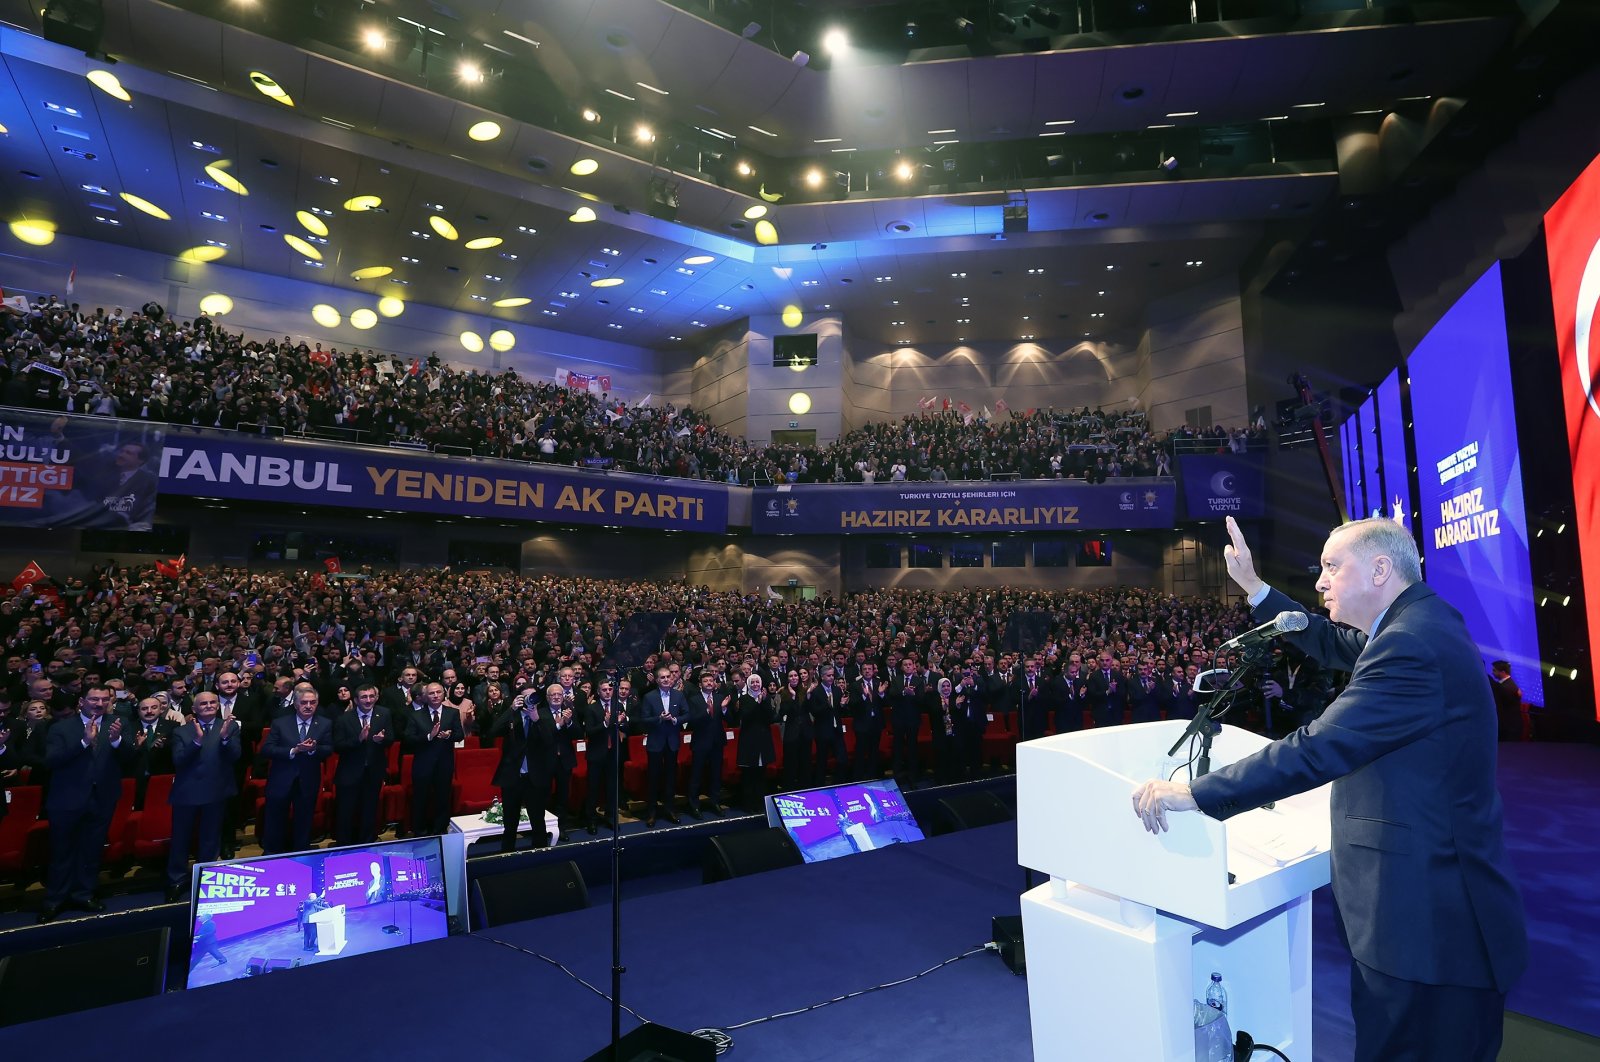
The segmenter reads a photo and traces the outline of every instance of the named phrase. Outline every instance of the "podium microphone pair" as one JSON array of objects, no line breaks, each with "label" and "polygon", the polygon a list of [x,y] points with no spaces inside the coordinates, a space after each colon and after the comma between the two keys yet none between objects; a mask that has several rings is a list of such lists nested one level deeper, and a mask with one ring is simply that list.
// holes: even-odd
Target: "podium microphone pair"
[{"label": "podium microphone pair", "polygon": [[1240,635],[1221,645],[1217,651],[1218,655],[1241,649],[1251,648],[1286,633],[1300,632],[1308,628],[1309,620],[1306,613],[1297,611],[1285,611],[1280,613],[1270,621]]}]

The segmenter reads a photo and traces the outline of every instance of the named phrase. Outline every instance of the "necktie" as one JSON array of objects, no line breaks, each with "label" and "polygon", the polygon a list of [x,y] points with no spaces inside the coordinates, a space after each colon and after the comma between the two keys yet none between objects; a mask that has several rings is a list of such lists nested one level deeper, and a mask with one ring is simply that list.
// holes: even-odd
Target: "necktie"
[{"label": "necktie", "polygon": [[91,718],[88,728],[87,736],[90,743],[92,744],[96,741],[98,734],[98,719]]},{"label": "necktie", "polygon": [[306,721],[302,720],[298,724],[299,733],[299,737],[302,742],[306,740],[308,735],[308,725]]},{"label": "necktie", "polygon": [[370,716],[366,713],[361,713],[360,718],[361,728],[364,730],[370,726]]},{"label": "necktie", "polygon": [[432,724],[436,726],[440,723],[438,710],[432,710],[431,712]]}]

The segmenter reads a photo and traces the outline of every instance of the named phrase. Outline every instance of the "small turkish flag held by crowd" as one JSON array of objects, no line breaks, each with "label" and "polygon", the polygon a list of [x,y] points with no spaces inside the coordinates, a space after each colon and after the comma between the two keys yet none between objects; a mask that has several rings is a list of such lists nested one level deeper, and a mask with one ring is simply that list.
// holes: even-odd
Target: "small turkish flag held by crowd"
[{"label": "small turkish flag held by crowd", "polygon": [[11,586],[15,591],[20,592],[27,586],[41,582],[49,578],[37,561],[31,560],[11,582]]}]

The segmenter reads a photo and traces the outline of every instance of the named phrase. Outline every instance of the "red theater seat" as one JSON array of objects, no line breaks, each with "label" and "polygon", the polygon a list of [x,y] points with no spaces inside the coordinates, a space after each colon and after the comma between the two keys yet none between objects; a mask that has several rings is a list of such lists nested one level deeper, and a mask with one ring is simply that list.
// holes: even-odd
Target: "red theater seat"
[{"label": "red theater seat", "polygon": [[25,785],[9,789],[11,799],[6,817],[0,821],[0,877],[13,878],[21,876],[24,870],[35,865],[28,858],[28,840],[30,832],[36,824],[42,804],[42,786]]},{"label": "red theater seat", "polygon": [[174,775],[154,775],[149,779],[144,807],[129,822],[127,843],[133,859],[147,864],[159,859],[164,861],[170,848],[172,833],[172,809],[168,802],[174,779]]},{"label": "red theater seat", "polygon": [[102,853],[102,865],[117,863],[127,857],[131,852],[129,823],[132,817],[136,814],[133,809],[136,781],[131,778],[124,778],[121,783],[121,791],[108,832],[107,841]]}]

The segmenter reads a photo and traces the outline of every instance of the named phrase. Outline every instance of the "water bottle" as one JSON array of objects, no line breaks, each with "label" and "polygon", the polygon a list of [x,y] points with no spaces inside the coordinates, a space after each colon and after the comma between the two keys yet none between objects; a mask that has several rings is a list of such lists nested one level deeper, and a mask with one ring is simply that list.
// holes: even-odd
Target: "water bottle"
[{"label": "water bottle", "polygon": [[1227,993],[1222,981],[1221,973],[1213,972],[1210,978],[1211,982],[1206,991],[1205,1000],[1207,1005],[1225,1014],[1227,1010]]}]

